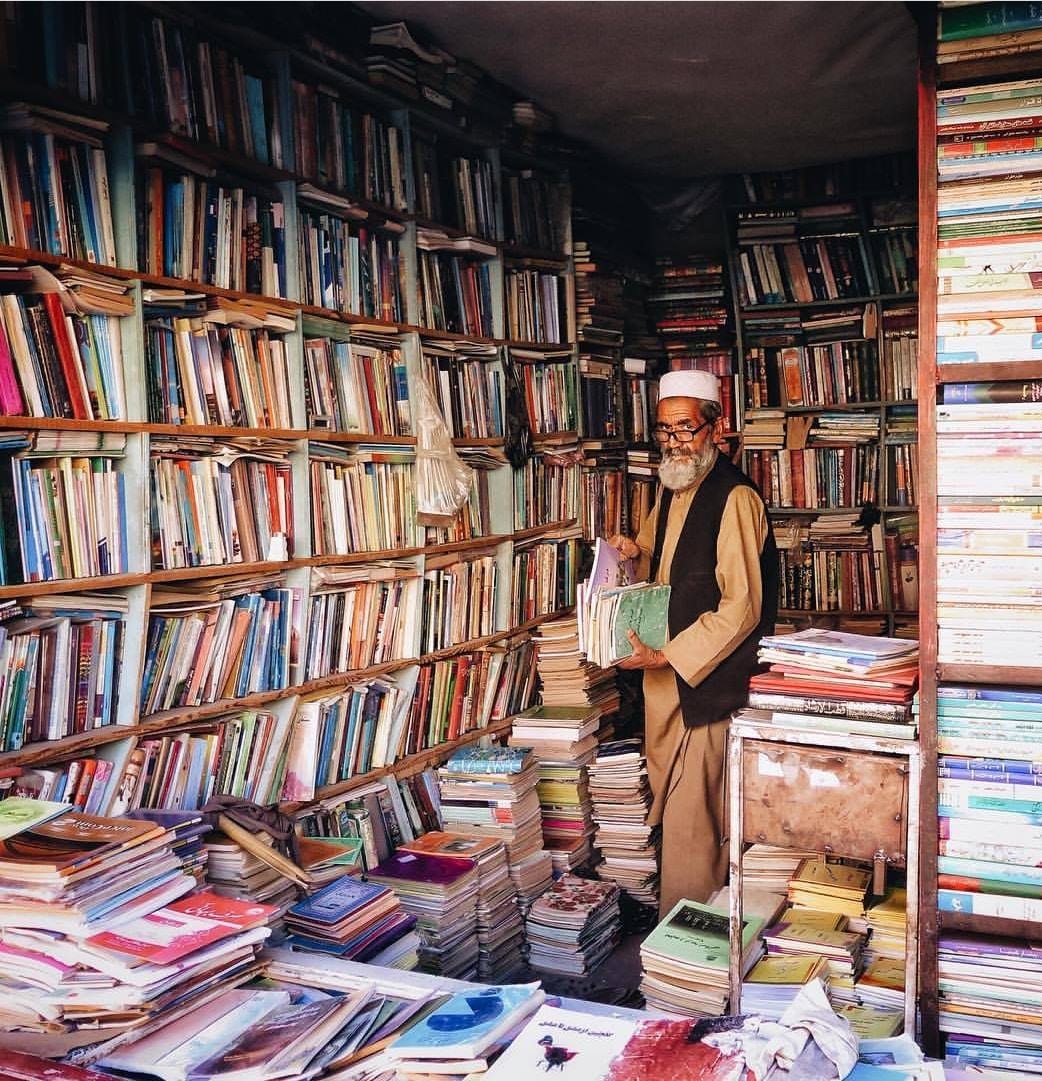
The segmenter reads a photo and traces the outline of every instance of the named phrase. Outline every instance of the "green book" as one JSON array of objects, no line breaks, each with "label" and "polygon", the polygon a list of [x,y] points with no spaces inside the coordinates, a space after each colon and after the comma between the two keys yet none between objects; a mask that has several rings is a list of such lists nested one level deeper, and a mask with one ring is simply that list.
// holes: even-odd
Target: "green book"
[{"label": "green book", "polygon": [[[717,908],[681,899],[643,942],[641,952],[650,952],[686,965],[712,969],[726,974],[729,964],[729,914],[721,908]],[[765,922],[761,917],[749,916],[743,919],[743,970],[758,956],[757,940]]]},{"label": "green book", "polygon": [[633,648],[627,636],[628,630],[633,630],[642,643],[653,649],[662,649],[667,641],[670,586],[664,585],[640,584],[615,591],[613,621],[614,660],[632,655]]},{"label": "green book", "polygon": [[74,808],[71,804],[54,802],[16,796],[12,796],[0,801],[0,840],[6,840],[26,830],[42,824]]},{"label": "green book", "polygon": [[977,3],[941,10],[940,41],[960,40],[968,38],[1020,31],[1042,26],[1042,3],[1019,0],[1005,0],[1005,2]]}]

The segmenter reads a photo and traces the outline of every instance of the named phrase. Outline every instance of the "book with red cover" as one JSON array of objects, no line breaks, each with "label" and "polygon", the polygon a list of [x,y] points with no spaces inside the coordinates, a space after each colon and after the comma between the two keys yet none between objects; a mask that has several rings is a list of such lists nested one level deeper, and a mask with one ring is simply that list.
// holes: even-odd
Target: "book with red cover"
[{"label": "book with red cover", "polygon": [[4,1081],[115,1081],[115,1075],[99,1071],[66,1064],[61,1062],[11,1050],[3,1050],[1,1075]]},{"label": "book with red cover", "polygon": [[690,1042],[689,1037],[694,1021],[653,1020],[641,1023],[622,1051],[611,1063],[605,1081],[649,1081],[654,1078],[668,1078],[672,1081],[754,1081],[752,1071],[740,1069],[740,1059],[701,1042]]},{"label": "book with red cover", "polygon": [[278,910],[272,906],[220,896],[208,891],[182,898],[159,910],[122,926],[119,930],[100,933],[88,939],[89,943],[160,965],[171,964],[183,957],[217,941],[264,924]]},{"label": "book with red cover", "polygon": [[43,294],[43,303],[52,331],[56,350],[61,366],[74,419],[86,420],[91,418],[90,404],[84,392],[80,362],[69,336],[65,319],[65,312],[58,294],[51,292]]}]

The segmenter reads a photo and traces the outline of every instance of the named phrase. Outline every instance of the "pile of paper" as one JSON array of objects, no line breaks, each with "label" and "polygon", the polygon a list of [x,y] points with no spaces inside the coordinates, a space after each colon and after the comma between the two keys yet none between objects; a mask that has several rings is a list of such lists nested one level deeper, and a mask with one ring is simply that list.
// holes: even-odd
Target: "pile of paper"
[{"label": "pile of paper", "polygon": [[416,917],[416,929],[420,937],[419,968],[424,971],[453,978],[470,979],[477,973],[478,949],[476,909],[479,881],[476,861],[401,849],[368,872],[369,883],[390,887],[397,896],[403,909]]},{"label": "pile of paper", "polygon": [[492,838],[469,837],[461,834],[431,831],[405,846],[404,850],[475,863],[478,877],[476,920],[478,951],[477,977],[492,982],[503,982],[523,964],[524,920],[516,902],[517,890],[510,877],[504,844]]},{"label": "pile of paper", "polygon": [[538,763],[538,795],[541,813],[543,845],[551,853],[555,874],[571,870],[591,861],[594,830],[586,769],[596,752],[598,730],[601,724],[599,711],[589,707],[552,707],[543,705],[533,707],[517,715],[508,744],[516,748],[529,748]]},{"label": "pile of paper", "polygon": [[534,968],[575,976],[584,976],[597,967],[611,952],[618,940],[620,932],[619,889],[614,883],[591,881],[566,873],[531,906],[526,922],[530,965]]},{"label": "pile of paper", "polygon": [[392,888],[344,876],[291,907],[284,920],[291,933],[288,942],[296,948],[332,954],[349,959],[410,969],[416,966],[419,939],[413,930],[417,917],[405,912]]},{"label": "pile of paper", "polygon": [[637,902],[658,906],[658,863],[660,844],[660,830],[647,823],[652,800],[645,759],[641,754],[640,741],[635,739],[601,743],[595,760],[588,766],[590,796],[593,801],[593,817],[597,827],[595,843],[603,859],[596,869],[600,877],[615,882]]},{"label": "pile of paper", "polygon": [[[640,989],[649,1007],[692,1017],[717,1016],[726,1012],[729,995],[729,913],[722,905],[710,906],[681,899],[643,942],[640,949],[643,973]],[[760,917],[749,915],[744,919],[743,942],[743,977],[760,956],[763,950],[758,935],[765,922]]]}]

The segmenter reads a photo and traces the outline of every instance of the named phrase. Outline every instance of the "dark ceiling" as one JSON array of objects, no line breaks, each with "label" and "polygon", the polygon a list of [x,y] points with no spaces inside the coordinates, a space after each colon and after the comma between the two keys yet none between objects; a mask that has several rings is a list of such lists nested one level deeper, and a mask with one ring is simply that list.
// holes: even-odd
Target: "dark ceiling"
[{"label": "dark ceiling", "polygon": [[896,2],[572,2],[502,2],[498,0],[407,2],[363,2],[361,7],[382,20],[404,19],[455,54],[470,59],[555,114],[564,133],[588,143],[631,172],[649,178],[680,178],[835,161],[914,146],[915,126],[915,26],[905,4]]}]

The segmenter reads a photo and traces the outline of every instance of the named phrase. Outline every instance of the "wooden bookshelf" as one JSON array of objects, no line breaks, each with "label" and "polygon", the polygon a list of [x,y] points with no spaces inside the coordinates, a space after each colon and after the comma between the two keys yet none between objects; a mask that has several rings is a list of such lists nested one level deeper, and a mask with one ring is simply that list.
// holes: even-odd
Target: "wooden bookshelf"
[{"label": "wooden bookshelf", "polygon": [[[818,198],[744,201],[728,201],[725,208],[731,295],[734,308],[738,373],[736,381],[737,411],[740,429],[763,412],[782,412],[787,416],[813,417],[823,413],[866,414],[878,420],[878,438],[866,445],[874,447],[877,457],[876,498],[870,506],[878,512],[884,538],[892,518],[917,513],[916,504],[899,504],[893,499],[890,448],[909,443],[909,439],[894,439],[889,436],[890,411],[897,406],[915,407],[915,399],[886,398],[826,405],[760,405],[753,408],[746,399],[746,378],[749,365],[748,350],[762,340],[766,348],[781,348],[793,342],[804,348],[829,345],[829,341],[805,340],[801,331],[780,327],[773,332],[749,327],[749,317],[774,312],[827,312],[835,308],[872,306],[875,310],[875,334],[862,340],[874,343],[877,383],[883,391],[886,356],[884,313],[890,308],[915,304],[920,296],[917,290],[895,293],[881,291],[876,253],[871,245],[871,199],[911,197],[900,190],[859,187],[844,194],[832,194]],[[869,282],[877,291],[837,299],[741,304],[738,232],[739,215],[743,212],[793,211],[822,206],[849,206],[853,205]],[[896,618],[909,615],[900,608],[900,598],[892,596],[889,560],[885,545],[875,553],[882,585],[879,607],[864,609],[783,609],[791,618],[814,619],[821,617],[881,617],[884,621],[884,633],[893,634]],[[770,504],[770,492],[765,492],[771,519],[796,518],[810,520],[823,516],[856,515],[866,504],[838,507],[794,507]],[[756,450],[742,447],[746,470]],[[821,233],[830,231],[827,226],[819,226]],[[816,223],[810,222],[812,236]]]},{"label": "wooden bookshelf", "polygon": [[[196,26],[226,48],[250,57],[274,82],[283,142],[281,163],[163,130],[128,112],[80,101],[72,94],[0,73],[9,100],[47,106],[111,125],[106,142],[117,265],[103,265],[17,245],[0,245],[0,263],[66,267],[106,274],[132,285],[134,313],[123,318],[127,414],[114,421],[0,416],[1,431],[121,433],[132,439],[136,452],[126,457],[127,511],[145,544],[130,551],[128,573],[0,586],[0,598],[31,602],[32,598],[109,590],[131,599],[136,628],[124,640],[119,699],[133,723],[121,723],[0,753],[0,767],[38,766],[70,759],[113,743],[212,722],[215,717],[279,703],[493,645],[530,631],[556,613],[512,627],[508,622],[514,545],[575,528],[577,519],[544,522],[515,534],[513,527],[513,484],[509,465],[489,471],[489,534],[428,546],[424,527],[412,523],[409,544],[396,548],[317,556],[311,538],[309,465],[312,444],[374,444],[409,451],[417,446],[416,434],[391,436],[311,427],[252,427],[152,423],[147,398],[148,371],[143,346],[146,310],[143,288],[181,290],[218,301],[260,303],[293,321],[294,329],[271,331],[285,340],[294,418],[306,418],[304,337],[325,336],[349,342],[379,336],[402,351],[411,404],[422,373],[422,338],[494,347],[498,364],[512,346],[539,352],[577,368],[569,221],[563,250],[550,252],[507,246],[500,238],[490,241],[495,255],[481,257],[492,265],[493,334],[481,337],[427,329],[417,319],[417,227],[433,226],[458,239],[466,232],[418,216],[413,179],[412,140],[415,130],[431,131],[443,145],[487,163],[493,179],[495,237],[502,236],[503,193],[500,139],[458,129],[454,121],[369,82],[366,73],[308,53],[293,41],[278,41],[259,29],[224,22],[220,13],[200,13],[183,5],[140,4],[145,13]],[[412,642],[404,659],[269,691],[141,716],[138,704],[153,587],[273,573],[302,590],[304,633],[315,568],[372,564],[389,560],[408,560],[420,578],[433,560],[492,553],[499,571],[492,634],[425,654]],[[153,569],[149,547],[150,451],[156,438],[226,440],[252,436],[291,442],[295,553],[290,559]],[[250,184],[278,190],[285,212],[286,297],[280,299],[140,270],[137,259],[137,144],[150,142]],[[328,208],[307,190],[346,200],[366,217],[363,226],[394,225],[403,269],[401,319],[395,321],[305,303],[297,243],[299,204]],[[301,174],[295,166],[293,84],[294,80],[331,87],[357,112],[370,112],[401,131],[407,206],[400,209]],[[567,342],[555,343],[509,340],[503,270],[508,260],[544,262],[565,280]],[[365,776],[421,769],[482,733],[477,732]],[[568,190],[565,165],[511,152],[511,166],[541,169]],[[574,430],[535,438],[537,449],[548,449],[580,439]],[[503,437],[456,440],[462,448],[502,448]],[[111,796],[119,777],[114,775],[107,793]]]}]

